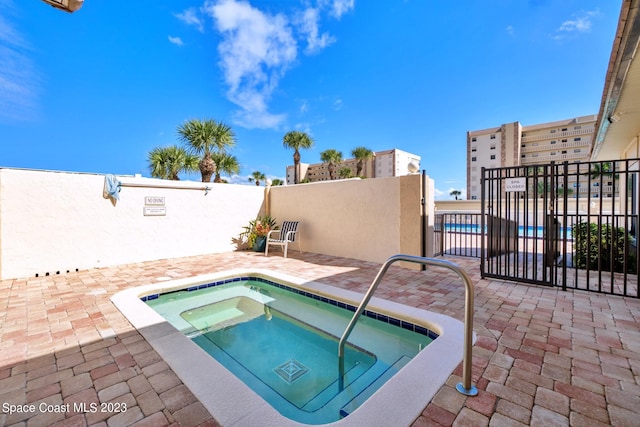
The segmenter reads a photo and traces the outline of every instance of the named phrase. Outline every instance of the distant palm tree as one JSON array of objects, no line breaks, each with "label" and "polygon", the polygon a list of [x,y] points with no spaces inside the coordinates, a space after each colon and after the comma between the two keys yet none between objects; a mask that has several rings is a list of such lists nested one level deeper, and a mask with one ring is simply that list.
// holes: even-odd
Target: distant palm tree
[{"label": "distant palm tree", "polygon": [[216,169],[215,163],[211,157],[212,152],[219,151],[224,152],[235,144],[235,135],[231,128],[223,123],[212,120],[203,120],[193,119],[184,123],[178,127],[178,131],[179,137],[182,142],[187,144],[189,150],[193,153],[201,157],[199,164],[199,168],[202,176],[202,182],[210,182],[213,175]]},{"label": "distant palm tree", "polygon": [[240,166],[236,157],[224,152],[211,152],[211,157],[214,162],[216,166],[214,181],[216,183],[222,183],[223,181],[220,175],[224,173],[228,175],[238,174],[240,171]]},{"label": "distant palm tree", "polygon": [[198,170],[198,157],[192,154],[187,152],[184,148],[174,145],[167,147],[157,147],[151,150],[148,155],[148,164],[152,177],[164,179],[176,180],[180,180],[178,174],[181,172],[194,172]]},{"label": "distant palm tree", "polygon": [[364,166],[364,162],[371,159],[374,155],[373,151],[365,147],[361,146],[352,150],[352,156],[356,158],[357,160],[356,177],[360,177]]},{"label": "distant palm tree", "polygon": [[327,164],[327,166],[329,173],[330,180],[334,180],[334,175],[335,167],[342,162],[342,152],[338,151],[334,149],[328,149],[320,153],[320,158],[322,162]]},{"label": "distant palm tree", "polygon": [[345,166],[345,167],[340,168],[338,172],[338,176],[342,179],[346,179],[354,177],[353,176],[352,171],[350,167]]},{"label": "distant palm tree", "polygon": [[280,186],[284,184],[284,181],[280,179],[276,178],[272,180],[272,186]]},{"label": "distant palm tree", "polygon": [[266,178],[265,174],[259,171],[254,171],[256,172],[253,172],[251,177],[249,177],[249,182],[254,182],[255,180],[256,186],[258,186],[260,185],[260,181],[264,181]]},{"label": "distant palm tree", "polygon": [[[593,164],[592,169],[591,167],[590,174],[592,179],[597,179],[601,176],[610,178],[614,176],[613,171],[612,173],[614,167],[613,162],[604,162],[602,163],[597,163]],[[619,179],[619,175],[615,173],[615,179]]]},{"label": "distant palm tree", "polygon": [[294,161],[294,184],[298,184],[300,182],[299,169],[299,165],[301,156],[299,150],[302,149],[308,149],[312,147],[314,143],[313,139],[305,133],[300,131],[289,131],[283,138],[283,143],[284,147],[294,149],[293,159]]},{"label": "distant palm tree", "polygon": [[455,197],[455,200],[458,200],[458,195],[459,197],[462,193],[460,192],[462,191],[456,190],[455,189],[450,192],[450,195]]}]

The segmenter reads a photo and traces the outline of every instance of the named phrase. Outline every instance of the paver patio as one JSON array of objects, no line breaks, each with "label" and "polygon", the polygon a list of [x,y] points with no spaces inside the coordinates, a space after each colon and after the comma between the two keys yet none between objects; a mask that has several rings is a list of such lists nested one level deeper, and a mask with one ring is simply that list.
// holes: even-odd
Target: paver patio
[{"label": "paver patio", "polygon": [[[51,405],[49,413],[31,412],[0,415],[0,426],[124,426],[216,426],[215,413],[211,415],[108,299],[115,293],[126,288],[154,282],[163,277],[180,278],[236,268],[266,268],[364,293],[379,269],[379,264],[294,251],[287,259],[250,252],[234,252],[102,268],[57,276],[0,281],[0,413],[6,405]],[[467,269],[475,284],[475,306],[474,329],[479,337],[474,347],[473,380],[479,390],[478,397],[468,398],[454,391],[455,384],[460,381],[461,366],[449,378],[413,426],[640,426],[640,300],[590,293],[480,279],[478,259],[446,257]],[[424,273],[392,265],[375,296],[463,319],[464,289],[456,274],[432,268]],[[66,411],[75,402],[89,407],[110,401],[113,412]],[[121,405],[126,404],[126,412],[116,412]]]}]

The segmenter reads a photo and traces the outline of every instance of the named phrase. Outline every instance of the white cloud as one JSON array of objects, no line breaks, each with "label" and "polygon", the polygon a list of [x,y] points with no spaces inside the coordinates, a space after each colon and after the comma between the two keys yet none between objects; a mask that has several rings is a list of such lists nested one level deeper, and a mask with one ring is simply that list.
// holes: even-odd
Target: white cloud
[{"label": "white cloud", "polygon": [[294,129],[301,131],[309,135],[309,136],[313,136],[313,134],[310,123],[304,122],[300,122],[302,123],[297,123],[294,125]]},{"label": "white cloud", "polygon": [[[285,121],[288,115],[269,112],[269,102],[280,81],[290,68],[298,62],[299,45],[304,45],[304,52],[308,54],[316,53],[335,42],[335,38],[319,29],[322,15],[330,14],[338,18],[354,8],[354,0],[319,0],[316,7],[309,7],[298,13],[287,15],[283,13],[269,13],[252,6],[247,0],[207,0],[200,9],[203,14],[212,18],[215,28],[222,38],[218,45],[219,61],[227,88],[227,98],[241,108],[233,115],[235,124],[250,128],[279,128]],[[196,25],[203,26],[192,8],[177,16],[184,21]],[[307,108],[303,105],[301,112],[305,112]]]},{"label": "white cloud", "polygon": [[355,0],[334,0],[323,3],[329,3],[330,10],[331,15],[338,19],[339,19],[346,13],[353,9],[355,4]]},{"label": "white cloud", "polygon": [[299,28],[302,34],[306,35],[307,46],[305,50],[306,53],[315,53],[335,42],[335,38],[326,33],[319,35],[319,30],[318,26],[319,18],[319,10],[314,8],[307,8],[301,15],[299,19]]},{"label": "white cloud", "polygon": [[574,15],[572,19],[565,20],[556,31],[554,39],[558,40],[563,38],[567,35],[573,33],[585,33],[590,31],[592,26],[592,17],[598,15],[599,11],[598,9],[591,11],[583,11]]},{"label": "white cloud", "polygon": [[176,37],[168,36],[168,41],[179,46],[181,46],[184,44],[181,38],[180,37]]},{"label": "white cloud", "polygon": [[[34,118],[38,105],[38,96],[39,78],[34,65],[30,57],[30,48],[19,32],[7,18],[8,14],[0,14],[0,119],[17,120],[30,120]],[[10,9],[11,4],[0,5]]]},{"label": "white cloud", "polygon": [[302,100],[301,104],[299,109],[300,113],[305,113],[307,112],[309,108],[308,101],[306,100]]},{"label": "white cloud", "polygon": [[198,31],[203,32],[204,30],[204,26],[202,20],[194,8],[189,8],[183,12],[175,15],[179,19],[188,25],[194,26]]},{"label": "white cloud", "polygon": [[506,31],[509,36],[513,36],[514,34],[514,29],[512,25],[510,25],[506,27]]},{"label": "white cloud", "polygon": [[341,110],[343,106],[343,100],[338,98],[334,100],[333,104],[333,108],[336,112],[337,111]]},{"label": "white cloud", "polygon": [[248,127],[276,127],[285,120],[286,116],[282,114],[272,114],[267,111],[267,102],[280,79],[297,58],[297,48],[290,24],[283,14],[270,15],[252,7],[248,2],[232,0],[223,0],[215,3],[207,2],[203,10],[213,18],[216,26],[223,39],[218,48],[220,55],[220,65],[223,71],[225,81],[229,87],[227,95],[230,100],[242,108],[235,117],[239,124]]}]

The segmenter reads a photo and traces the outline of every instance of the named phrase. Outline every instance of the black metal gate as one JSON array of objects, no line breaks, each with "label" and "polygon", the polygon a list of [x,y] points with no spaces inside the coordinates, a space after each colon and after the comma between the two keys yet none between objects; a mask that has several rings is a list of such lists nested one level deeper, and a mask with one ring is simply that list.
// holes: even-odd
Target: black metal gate
[{"label": "black metal gate", "polygon": [[639,158],[603,162],[554,163],[482,170],[482,230],[486,233],[481,242],[481,276],[544,285],[578,289],[640,298],[637,282],[640,261],[637,244],[639,190],[638,186]]}]

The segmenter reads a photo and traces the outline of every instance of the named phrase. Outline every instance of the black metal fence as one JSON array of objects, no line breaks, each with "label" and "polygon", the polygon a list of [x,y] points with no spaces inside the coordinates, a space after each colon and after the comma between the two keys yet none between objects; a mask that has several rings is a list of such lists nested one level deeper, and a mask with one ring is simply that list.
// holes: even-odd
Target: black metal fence
[{"label": "black metal fence", "polygon": [[434,229],[434,255],[452,255],[472,257],[480,257],[481,253],[481,241],[486,233],[482,226],[480,213],[438,213],[435,218]]},{"label": "black metal fence", "polygon": [[559,163],[490,169],[482,169],[482,213],[438,213],[435,218],[435,255],[454,255],[480,258],[482,276],[501,279],[640,298],[638,279],[640,259],[636,238],[639,225],[638,206],[640,195],[638,180],[640,159],[626,159],[605,162]]}]

